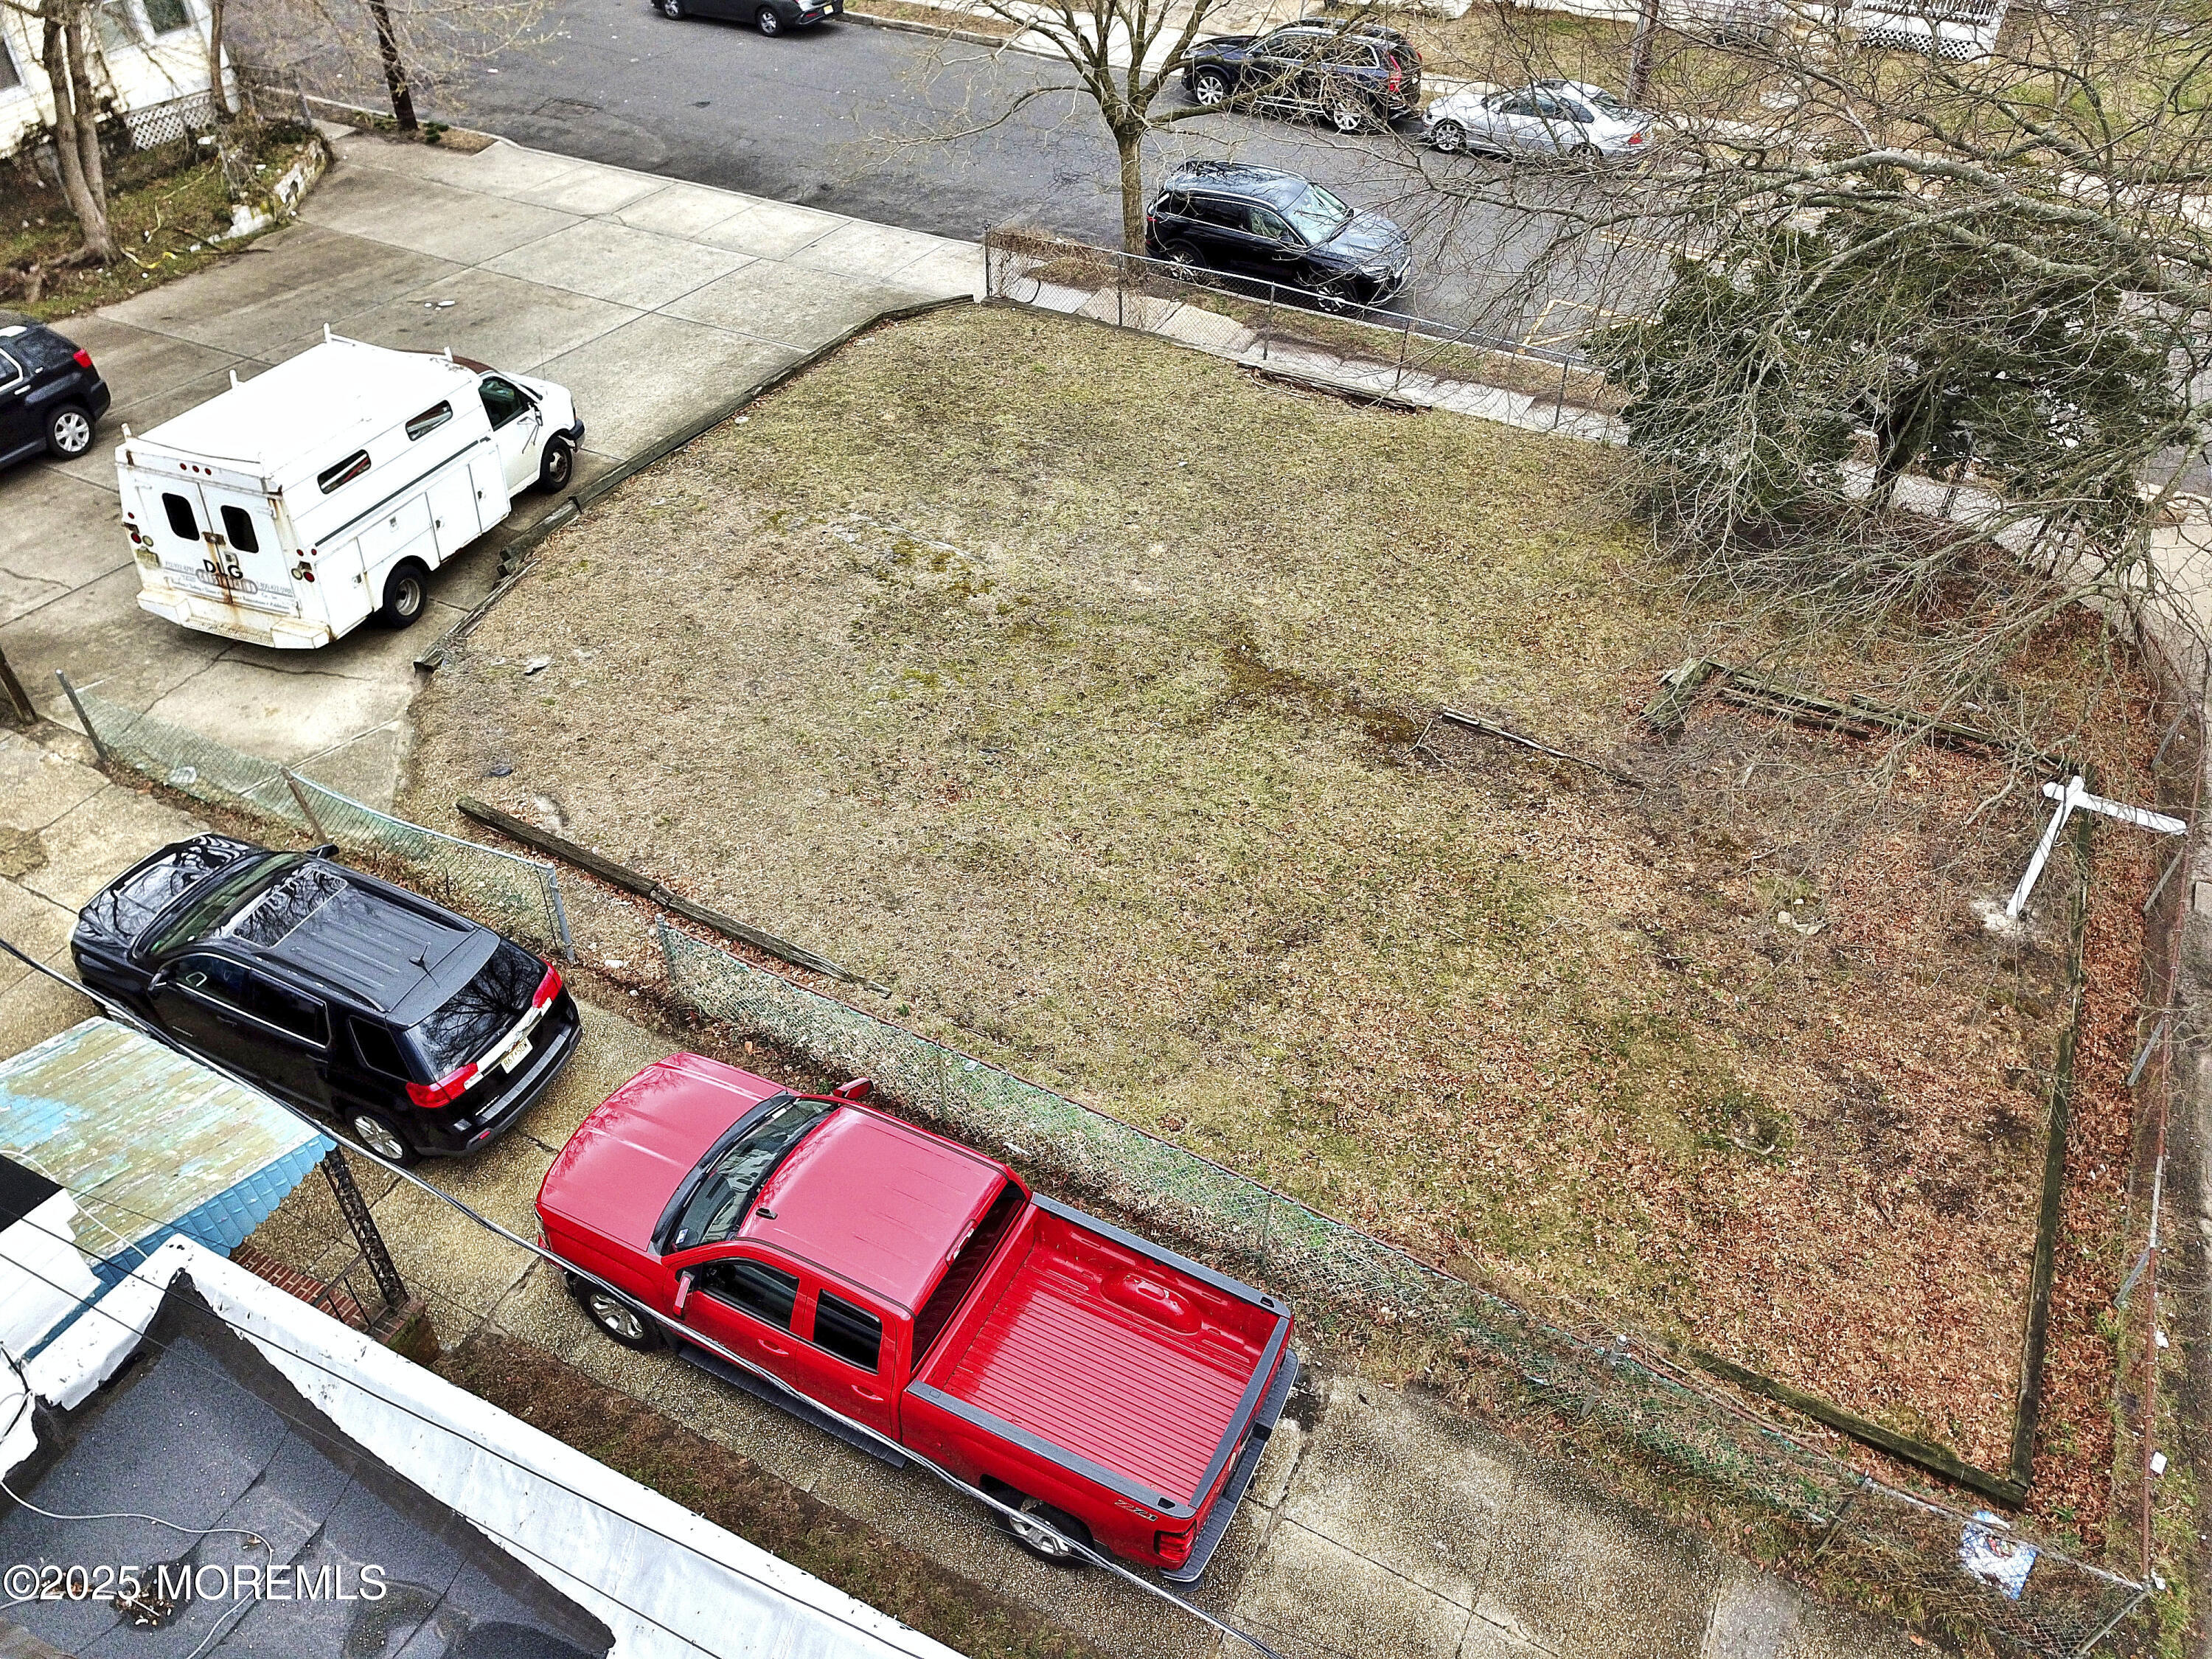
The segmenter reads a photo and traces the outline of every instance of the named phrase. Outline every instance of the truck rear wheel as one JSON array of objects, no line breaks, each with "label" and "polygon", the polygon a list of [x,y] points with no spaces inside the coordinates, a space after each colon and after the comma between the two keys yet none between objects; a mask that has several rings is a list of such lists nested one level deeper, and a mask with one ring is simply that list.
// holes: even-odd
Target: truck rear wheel
[{"label": "truck rear wheel", "polygon": [[1081,1520],[995,1481],[989,1488],[990,1494],[1018,1511],[1012,1517],[994,1510],[994,1516],[1023,1549],[1040,1559],[1058,1566],[1079,1567],[1087,1561],[1083,1551],[1094,1544],[1091,1534]]},{"label": "truck rear wheel", "polygon": [[655,1350],[663,1345],[658,1324],[630,1302],[574,1273],[563,1274],[567,1288],[594,1324],[612,1340],[629,1348],[642,1352]]},{"label": "truck rear wheel", "polygon": [[418,619],[428,607],[428,569],[421,562],[408,558],[395,567],[386,579],[381,605],[373,618],[380,627],[394,629],[404,629]]}]

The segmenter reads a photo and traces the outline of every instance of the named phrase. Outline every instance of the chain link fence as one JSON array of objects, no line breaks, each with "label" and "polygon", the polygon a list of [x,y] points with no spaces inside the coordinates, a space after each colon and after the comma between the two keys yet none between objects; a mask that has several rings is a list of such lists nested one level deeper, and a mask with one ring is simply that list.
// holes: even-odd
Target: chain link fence
[{"label": "chain link fence", "polygon": [[450,836],[392,817],[276,764],[74,685],[64,676],[63,687],[102,758],[203,802],[251,814],[337,846],[367,866],[388,870],[416,890],[520,939],[573,960],[574,951],[556,871],[553,866]]},{"label": "chain link fence", "polygon": [[1583,335],[1606,319],[1592,304],[1538,295],[1509,272],[1462,272],[1489,280],[1492,293],[1467,325],[1452,325],[1252,277],[1094,246],[1040,231],[1000,227],[984,237],[988,296],[1156,333],[1267,369],[1294,374],[1316,371],[1381,398],[1436,392],[1438,383],[1489,387],[1550,405],[1556,419],[1577,410],[1605,411],[1616,403],[1579,349]]},{"label": "chain link fence", "polygon": [[1965,1513],[1887,1486],[1678,1373],[1648,1345],[1620,1338],[1597,1343],[1558,1328],[1290,1197],[1094,1109],[761,969],[660,922],[658,929],[672,988],[707,1018],[750,1032],[828,1067],[872,1078],[879,1087],[963,1141],[1001,1152],[1048,1184],[1073,1189],[1197,1255],[1293,1299],[1306,1325],[1396,1323],[1447,1345],[1463,1359],[1571,1419],[1596,1425],[1791,1522],[1807,1540],[1806,1562],[1880,1584],[1936,1628],[1998,1638],[2027,1652],[2065,1659],[2091,1651],[2143,1603],[2143,1585],[2014,1534],[1990,1516]]}]

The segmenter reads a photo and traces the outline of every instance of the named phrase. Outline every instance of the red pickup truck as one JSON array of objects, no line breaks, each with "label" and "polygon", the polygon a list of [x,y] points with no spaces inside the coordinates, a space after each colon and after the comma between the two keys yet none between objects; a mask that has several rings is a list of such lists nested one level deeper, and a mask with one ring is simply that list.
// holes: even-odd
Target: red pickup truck
[{"label": "red pickup truck", "polygon": [[826,1097],[796,1096],[768,1080],[697,1055],[679,1054],[645,1069],[586,1118],[544,1178],[537,1206],[546,1248],[621,1293],[572,1273],[569,1287],[606,1334],[635,1348],[706,1339],[995,1496],[1020,1513],[1010,1529],[1024,1547],[1049,1559],[1080,1560],[1073,1540],[1161,1570],[1172,1583],[1194,1582],[1227,1527],[1297,1375],[1291,1312],[1279,1300],[1028,1189],[1005,1164],[867,1107],[865,1079]]}]

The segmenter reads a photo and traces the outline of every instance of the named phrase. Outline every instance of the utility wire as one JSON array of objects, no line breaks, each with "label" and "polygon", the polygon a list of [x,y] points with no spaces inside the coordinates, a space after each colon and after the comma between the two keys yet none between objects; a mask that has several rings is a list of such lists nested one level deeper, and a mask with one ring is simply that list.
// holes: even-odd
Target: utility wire
[{"label": "utility wire", "polygon": [[[193,1053],[134,1012],[31,957],[1,936],[0,949],[38,972],[87,997],[113,1018],[282,1109],[327,1138],[422,1189],[484,1229],[562,1271],[585,1279],[631,1306],[638,1305],[617,1287],[512,1231],[408,1169],[388,1161],[333,1130],[228,1066]],[[784,1379],[702,1334],[685,1327],[673,1334],[772,1385],[776,1390],[928,1471],[937,1479],[1006,1518],[1010,1528],[1020,1511],[872,1426],[805,1395]],[[1147,1594],[1182,1610],[1269,1659],[1283,1659],[1266,1643],[1164,1586],[1148,1581],[1091,1544],[1069,1536],[1067,1542],[1078,1554]],[[675,1329],[642,1309],[665,1334]],[[486,1446],[492,1455],[513,1462]]]}]

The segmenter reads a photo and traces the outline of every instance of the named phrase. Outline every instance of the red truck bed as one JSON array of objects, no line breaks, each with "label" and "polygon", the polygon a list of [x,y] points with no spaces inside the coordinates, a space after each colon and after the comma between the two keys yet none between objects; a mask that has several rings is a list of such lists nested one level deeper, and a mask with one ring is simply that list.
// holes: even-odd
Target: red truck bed
[{"label": "red truck bed", "polygon": [[1287,1334],[1289,1316],[1279,1304],[1263,1305],[1235,1283],[1041,1198],[975,1302],[930,1357],[918,1382],[1188,1510],[1214,1489],[1237,1437],[1249,1424]]}]

